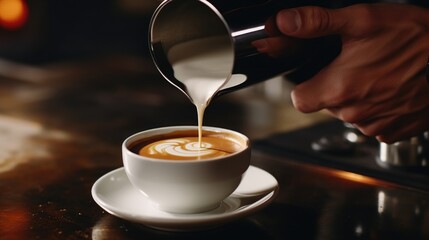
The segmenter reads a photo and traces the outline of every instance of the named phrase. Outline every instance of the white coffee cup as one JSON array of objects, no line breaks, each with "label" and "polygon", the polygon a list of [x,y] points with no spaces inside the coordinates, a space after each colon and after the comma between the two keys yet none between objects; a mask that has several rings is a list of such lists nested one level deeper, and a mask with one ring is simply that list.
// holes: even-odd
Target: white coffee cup
[{"label": "white coffee cup", "polygon": [[224,133],[243,147],[240,150],[225,156],[211,159],[195,160],[176,160],[156,159],[140,155],[130,150],[130,146],[146,139],[151,139],[157,136],[164,136],[174,132],[192,130],[196,130],[197,126],[173,126],[153,129],[140,132],[129,137],[123,142],[122,147],[123,161],[126,173],[131,183],[135,187],[149,199],[153,204],[161,210],[168,212],[179,213],[196,213],[208,211],[214,209],[238,187],[243,175],[249,166],[250,162],[250,141],[245,135],[231,130],[214,127],[204,127],[204,130],[211,131],[218,133]]}]

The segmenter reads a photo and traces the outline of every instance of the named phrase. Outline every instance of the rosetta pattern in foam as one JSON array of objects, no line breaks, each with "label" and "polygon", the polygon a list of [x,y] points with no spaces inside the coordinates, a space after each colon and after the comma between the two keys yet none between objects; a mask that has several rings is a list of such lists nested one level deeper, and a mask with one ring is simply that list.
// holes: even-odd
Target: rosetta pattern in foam
[{"label": "rosetta pattern in foam", "polygon": [[202,147],[200,147],[199,142],[192,139],[182,138],[175,139],[167,139],[158,141],[147,146],[147,152],[150,156],[159,157],[165,157],[170,159],[172,156],[178,157],[181,159],[192,159],[209,158],[222,156],[227,154],[226,152],[213,149],[213,145],[207,142],[202,142]]}]

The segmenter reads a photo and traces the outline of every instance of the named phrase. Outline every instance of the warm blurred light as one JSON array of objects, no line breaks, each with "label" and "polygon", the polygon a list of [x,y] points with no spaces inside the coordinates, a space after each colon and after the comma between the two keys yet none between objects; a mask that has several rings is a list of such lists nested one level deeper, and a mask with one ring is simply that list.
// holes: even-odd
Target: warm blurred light
[{"label": "warm blurred light", "polygon": [[26,235],[26,231],[29,227],[30,219],[29,212],[25,208],[17,207],[18,208],[7,209],[9,208],[4,209],[0,209],[0,239],[8,239],[12,240],[19,239],[30,239]]},{"label": "warm blurred light", "polygon": [[0,0],[0,24],[3,28],[8,29],[17,29],[23,26],[27,20],[28,16],[28,8],[27,3],[23,0]]},{"label": "warm blurred light", "polygon": [[349,172],[341,171],[335,171],[335,175],[341,178],[346,179],[350,181],[358,182],[363,183],[374,185],[380,184],[382,182],[378,180],[373,178],[358,174]]}]

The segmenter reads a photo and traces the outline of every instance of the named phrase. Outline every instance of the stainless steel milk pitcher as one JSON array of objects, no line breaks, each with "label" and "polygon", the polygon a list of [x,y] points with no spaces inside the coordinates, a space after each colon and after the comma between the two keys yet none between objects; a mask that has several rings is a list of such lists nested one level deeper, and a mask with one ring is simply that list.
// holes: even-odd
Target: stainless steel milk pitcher
[{"label": "stainless steel milk pitcher", "polygon": [[[266,80],[281,74],[288,74],[288,79],[296,83],[306,80],[330,62],[339,53],[341,46],[338,38],[334,36],[312,39],[290,39],[289,53],[281,58],[273,58],[259,52],[252,46],[252,42],[256,40],[266,38],[265,24],[268,19],[276,14],[281,9],[307,5],[316,5],[326,7],[337,7],[332,5],[341,1],[291,0],[166,0],[159,5],[152,17],[149,30],[149,47],[154,62],[158,69],[165,78],[188,95],[186,87],[173,67],[173,63],[169,55],[177,45],[191,41],[213,37],[221,38],[232,60],[221,69],[221,75],[227,82],[217,91],[216,96],[248,85]],[[212,43],[210,47],[189,47],[187,51],[182,51],[180,56],[174,58],[193,57],[184,55],[200,54],[204,51],[217,51],[217,45]],[[188,69],[188,75],[201,75],[203,71],[192,72]]]}]

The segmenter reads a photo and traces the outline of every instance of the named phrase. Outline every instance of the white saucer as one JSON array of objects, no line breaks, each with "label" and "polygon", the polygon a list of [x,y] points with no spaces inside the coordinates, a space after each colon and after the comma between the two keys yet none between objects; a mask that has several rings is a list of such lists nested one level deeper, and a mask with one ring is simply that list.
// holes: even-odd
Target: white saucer
[{"label": "white saucer", "polygon": [[247,216],[261,209],[271,203],[278,191],[278,184],[276,179],[269,173],[257,167],[250,166],[244,176],[240,185],[234,193],[222,202],[218,208],[208,212],[193,214],[175,214],[162,211],[152,206],[148,199],[135,188],[131,184],[126,175],[124,168],[119,168],[108,173],[97,180],[94,184],[91,192],[95,202],[107,212],[120,218],[154,228],[165,230],[186,231],[211,228],[239,218]]}]

